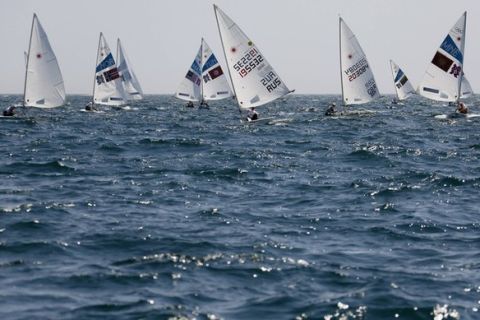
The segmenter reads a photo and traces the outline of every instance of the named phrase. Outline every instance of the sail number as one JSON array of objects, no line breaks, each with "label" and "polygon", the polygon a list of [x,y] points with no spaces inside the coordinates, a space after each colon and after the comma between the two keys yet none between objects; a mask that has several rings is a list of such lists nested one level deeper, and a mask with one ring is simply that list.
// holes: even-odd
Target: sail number
[{"label": "sail number", "polygon": [[242,78],[246,76],[247,75],[259,65],[263,62],[263,58],[261,54],[255,49],[257,48],[253,48],[247,52],[238,62],[233,65],[233,67],[239,74]]},{"label": "sail number", "polygon": [[374,97],[377,93],[377,86],[375,82],[374,78],[371,78],[370,80],[365,83],[365,88],[367,89],[367,93],[372,97]]},{"label": "sail number", "polygon": [[347,75],[350,82],[354,80],[364,73],[369,67],[367,60],[363,58],[355,64],[350,67],[346,70],[344,71],[346,75]]},{"label": "sail number", "polygon": [[268,92],[271,92],[283,83],[281,81],[278,77],[273,71],[269,71],[266,76],[263,78],[261,80],[262,85],[266,88]]}]

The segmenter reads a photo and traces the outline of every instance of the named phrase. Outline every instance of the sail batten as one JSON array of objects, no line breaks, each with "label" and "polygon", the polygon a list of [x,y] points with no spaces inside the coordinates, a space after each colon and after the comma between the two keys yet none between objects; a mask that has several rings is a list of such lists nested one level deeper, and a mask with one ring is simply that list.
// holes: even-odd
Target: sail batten
[{"label": "sail batten", "polygon": [[214,4],[214,10],[216,15],[217,23],[228,68],[235,95],[240,108],[245,109],[264,105],[280,98],[291,92],[251,39],[220,9]]},{"label": "sail batten", "polygon": [[438,101],[447,101],[452,102],[456,101],[460,98],[463,74],[463,66],[465,39],[466,23],[466,11],[464,13],[451,29],[440,45],[433,57],[417,90],[419,94],[427,98]]},{"label": "sail batten", "polygon": [[58,62],[48,39],[47,35],[42,26],[36,14],[34,14],[32,24],[29,49],[25,54],[26,66],[24,92],[24,98],[23,105],[28,107],[47,108],[52,108],[61,106],[65,104],[66,97],[63,79]]}]

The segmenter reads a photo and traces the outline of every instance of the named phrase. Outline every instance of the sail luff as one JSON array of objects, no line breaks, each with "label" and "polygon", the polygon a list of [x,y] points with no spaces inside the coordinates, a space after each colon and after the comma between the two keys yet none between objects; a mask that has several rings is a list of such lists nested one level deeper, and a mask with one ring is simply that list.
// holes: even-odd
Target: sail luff
[{"label": "sail luff", "polygon": [[464,74],[463,70],[465,70],[464,66],[465,60],[465,45],[466,29],[466,25],[467,13],[465,10],[464,14],[463,33],[463,35],[461,43],[461,52],[463,53],[462,66],[462,71],[460,72],[458,84],[457,97],[457,103],[460,101],[461,97],[461,89],[462,81]]},{"label": "sail luff", "polygon": [[225,61],[227,65],[227,70],[234,95],[237,102],[237,104],[240,114],[241,114],[240,102],[239,102],[235,87],[230,70],[230,68],[229,59],[227,58],[226,49],[223,39],[222,32],[219,23],[218,15],[217,11],[219,8],[214,3],[214,11],[216,19],[217,25],[217,29],[218,29],[221,42],[222,46],[222,50],[224,54]]},{"label": "sail luff", "polygon": [[394,88],[396,96],[397,96],[397,100],[400,100],[399,93],[395,83],[395,72],[394,63],[391,59],[390,62],[390,67],[392,75]]},{"label": "sail luff", "polygon": [[344,93],[343,73],[342,68],[343,64],[342,57],[342,30],[341,26],[342,22],[343,21],[341,17],[339,17],[339,57],[340,63],[339,67],[341,84],[342,100],[344,106],[345,108],[346,104]]},{"label": "sail luff", "polygon": [[[100,53],[101,41],[101,40],[103,36],[103,34],[104,33],[100,32],[98,44],[97,51],[97,52],[95,63],[95,67],[98,63]],[[95,102],[95,98],[96,84],[96,72],[94,73],[93,82],[92,100],[92,106]]]},{"label": "sail luff", "polygon": [[201,41],[200,52],[201,52],[200,61],[200,68],[201,72],[200,73],[200,82],[201,80],[200,86],[200,90],[201,102],[205,100],[204,93],[204,81],[203,77],[204,57],[203,58],[204,52],[203,53],[204,47],[204,40],[202,37]]},{"label": "sail luff", "polygon": [[32,20],[31,29],[30,35],[28,52],[27,57],[27,61],[25,71],[24,86],[23,103],[24,108],[26,104],[26,96],[27,82],[29,63],[29,58],[31,51],[32,41],[34,24],[37,17],[36,13],[35,12]]}]

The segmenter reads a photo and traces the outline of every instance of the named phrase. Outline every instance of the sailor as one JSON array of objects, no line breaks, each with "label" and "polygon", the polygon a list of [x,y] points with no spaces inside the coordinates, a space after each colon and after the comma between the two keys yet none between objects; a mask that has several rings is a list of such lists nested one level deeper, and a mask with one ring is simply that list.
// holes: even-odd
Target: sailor
[{"label": "sailor", "polygon": [[189,101],[186,106],[188,108],[194,108],[194,105],[192,101]]},{"label": "sailor", "polygon": [[209,107],[208,103],[204,100],[202,98],[201,104],[200,102],[199,108],[202,108],[209,109]]},{"label": "sailor", "polygon": [[462,114],[466,114],[468,113],[468,109],[464,103],[463,102],[459,102],[457,107],[457,111]]},{"label": "sailor", "polygon": [[12,105],[8,107],[3,111],[3,116],[10,117],[15,115],[15,111],[16,107]]},{"label": "sailor", "polygon": [[93,106],[93,102],[89,102],[85,107],[85,110],[88,111],[94,111],[95,109],[94,104]]},{"label": "sailor", "polygon": [[251,121],[258,120],[258,114],[255,109],[254,107],[251,107],[249,111],[248,112],[247,117],[247,121]]},{"label": "sailor", "polygon": [[334,102],[332,103],[331,103],[329,107],[325,112],[325,116],[332,116],[336,114],[336,109],[335,111],[336,105],[336,103]]}]

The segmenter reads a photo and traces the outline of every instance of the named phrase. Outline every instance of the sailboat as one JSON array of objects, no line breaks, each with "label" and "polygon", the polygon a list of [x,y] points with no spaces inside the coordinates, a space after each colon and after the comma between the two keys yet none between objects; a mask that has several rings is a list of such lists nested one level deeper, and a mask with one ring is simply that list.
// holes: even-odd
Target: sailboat
[{"label": "sailboat", "polygon": [[47,35],[42,26],[36,14],[34,14],[32,23],[29,47],[28,51],[25,56],[26,60],[23,107],[52,108],[61,106],[65,104],[66,98],[64,83],[58,62],[49,42]]},{"label": "sailboat", "polygon": [[392,60],[390,60],[390,65],[394,82],[398,102],[406,99],[412,95],[416,93],[411,83],[405,74],[399,66]]},{"label": "sailboat", "polygon": [[121,43],[120,39],[117,39],[117,67],[120,74],[127,97],[128,100],[139,100],[143,99],[143,92],[139,82],[133,70],[130,62]]},{"label": "sailboat", "polygon": [[351,105],[364,104],[372,101],[380,96],[373,74],[365,54],[360,45],[355,35],[347,25],[342,18],[339,18],[340,65],[342,96],[344,107]]},{"label": "sailboat", "polygon": [[206,103],[213,100],[219,100],[231,97],[231,93],[230,88],[224,73],[218,61],[210,48],[204,39],[202,37],[200,47],[190,68],[184,78],[181,82],[175,94],[177,98],[187,101]]},{"label": "sailboat", "polygon": [[92,104],[115,106],[120,106],[125,104],[127,100],[127,94],[125,91],[119,71],[116,65],[115,60],[105,39],[102,32],[100,33],[97,54],[96,65],[93,89],[93,99]]},{"label": "sailboat", "polygon": [[281,98],[294,91],[289,89],[250,38],[220,9],[214,4],[214,10],[221,40],[235,97],[237,101],[240,111],[251,108],[261,106]]},{"label": "sailboat", "polygon": [[455,24],[450,30],[433,57],[417,90],[419,94],[429,99],[439,101],[453,102],[458,103],[460,100],[463,75],[463,69],[466,25],[466,13],[465,11]]}]

